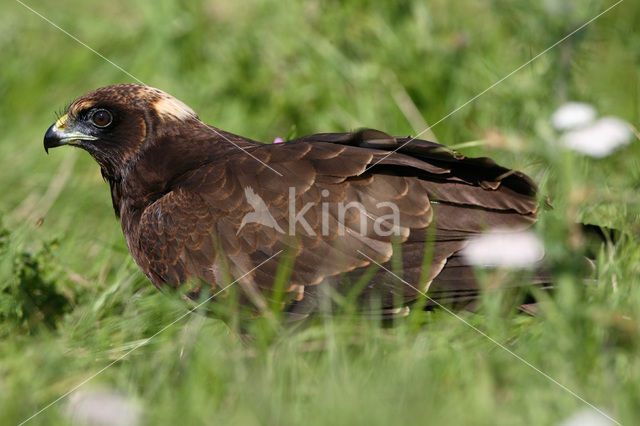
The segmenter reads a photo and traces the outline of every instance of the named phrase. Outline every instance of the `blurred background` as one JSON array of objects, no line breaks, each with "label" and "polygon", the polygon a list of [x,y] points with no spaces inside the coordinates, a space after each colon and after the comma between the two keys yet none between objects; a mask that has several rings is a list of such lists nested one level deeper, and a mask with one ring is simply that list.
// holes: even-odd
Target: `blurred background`
[{"label": "blurred background", "polygon": [[[78,1],[10,0],[3,3],[0,19],[0,221],[0,358],[0,423],[18,423],[124,353],[183,312],[184,306],[150,287],[129,256],[99,169],[87,153],[72,149],[55,150],[46,156],[41,142],[45,131],[73,99],[97,87],[138,80],[170,93],[191,106],[205,123],[264,142],[317,132],[341,132],[369,126],[396,135],[415,135],[437,122],[424,136],[472,155],[491,156],[503,165],[530,173],[554,208],[543,212],[537,230],[563,286],[537,318],[526,318],[488,306],[470,321],[624,423],[637,422],[640,411],[640,331],[640,246],[634,237],[640,230],[640,146],[634,134],[629,144],[601,159],[566,150],[550,121],[553,112],[570,100],[590,104],[600,115],[624,119],[633,133],[640,123],[640,3],[623,2],[456,113],[447,115],[615,3],[597,0],[483,1],[405,0],[393,2],[339,1]],[[482,424],[554,424],[591,408],[441,311],[421,320],[429,325],[392,331],[368,325],[322,324],[288,340],[247,348],[230,338],[225,326],[210,318],[192,318],[95,380],[134,405],[134,422],[160,424],[174,420],[194,424],[227,422],[241,424],[366,423],[442,421]],[[598,285],[585,289],[580,274],[581,238],[572,225],[579,221],[617,228],[625,235],[617,244],[598,248]],[[67,424],[74,406],[68,397],[33,420],[34,424]]]}]

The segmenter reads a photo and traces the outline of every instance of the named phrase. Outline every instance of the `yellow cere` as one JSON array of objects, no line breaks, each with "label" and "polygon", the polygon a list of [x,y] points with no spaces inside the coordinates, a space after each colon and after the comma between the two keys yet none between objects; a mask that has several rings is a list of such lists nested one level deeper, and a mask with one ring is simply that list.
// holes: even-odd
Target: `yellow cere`
[{"label": "yellow cere", "polygon": [[66,122],[67,118],[67,114],[65,114],[57,120],[55,124],[55,126],[56,128],[61,130],[64,129]]}]

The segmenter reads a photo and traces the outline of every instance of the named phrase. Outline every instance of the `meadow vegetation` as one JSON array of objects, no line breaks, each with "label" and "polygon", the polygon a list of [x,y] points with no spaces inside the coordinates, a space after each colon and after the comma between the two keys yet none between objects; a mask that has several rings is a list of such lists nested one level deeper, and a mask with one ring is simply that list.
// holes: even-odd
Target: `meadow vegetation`
[{"label": "meadow vegetation", "polygon": [[[485,1],[405,0],[393,2],[340,1],[123,1],[97,2],[28,0],[27,4],[131,74],[127,75],[18,3],[6,1],[0,15],[0,185],[0,424],[18,424],[182,315],[187,308],[183,301],[152,287],[129,255],[98,167],[84,151],[62,148],[45,155],[41,138],[60,110],[79,95],[100,86],[137,79],[171,93],[192,107],[206,123],[261,141],[307,134],[372,127],[397,135],[415,135],[433,123],[432,137],[469,155],[486,155],[532,176],[553,208],[543,209],[535,230],[543,241],[558,289],[542,295],[539,315],[531,317],[506,307],[508,297],[498,292],[487,293],[476,313],[460,312],[466,323],[442,310],[415,313],[391,327],[352,316],[320,319],[294,332],[274,330],[269,323],[258,323],[242,341],[220,320],[191,313],[91,380],[77,392],[100,386],[125,395],[141,408],[143,424],[541,424],[556,424],[590,406],[506,351],[505,347],[623,424],[640,422],[640,151],[638,140],[604,159],[593,159],[563,149],[548,117],[569,99],[590,103],[603,115],[614,115],[638,126],[640,114],[640,4],[624,2],[450,117],[439,120],[611,5],[613,1]],[[586,250],[575,227],[577,221],[620,229],[619,241],[595,247],[597,273],[585,284],[582,256]],[[68,397],[31,420],[29,424],[68,424]],[[512,275],[486,272],[480,276],[488,282],[515,280]]]}]

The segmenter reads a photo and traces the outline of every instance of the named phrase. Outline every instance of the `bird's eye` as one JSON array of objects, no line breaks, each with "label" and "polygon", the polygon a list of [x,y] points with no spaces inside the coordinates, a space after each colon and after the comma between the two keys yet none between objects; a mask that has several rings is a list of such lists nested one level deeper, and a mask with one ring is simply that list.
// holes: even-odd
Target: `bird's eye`
[{"label": "bird's eye", "polygon": [[112,120],[112,116],[110,112],[104,109],[98,109],[91,114],[90,119],[93,125],[97,127],[102,128],[106,127],[111,124]]}]

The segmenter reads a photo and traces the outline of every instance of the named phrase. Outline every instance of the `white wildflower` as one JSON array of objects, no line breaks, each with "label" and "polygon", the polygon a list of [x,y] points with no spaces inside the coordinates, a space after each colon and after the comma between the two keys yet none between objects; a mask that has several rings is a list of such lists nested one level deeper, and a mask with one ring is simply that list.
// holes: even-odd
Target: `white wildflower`
[{"label": "white wildflower", "polygon": [[604,415],[592,409],[586,409],[586,408],[576,412],[563,422],[558,425],[561,426],[613,426],[614,422],[612,421]]},{"label": "white wildflower", "polygon": [[515,231],[504,231],[496,230],[476,237],[471,239],[466,247],[462,250],[463,255],[470,264],[478,266],[493,267],[516,268],[528,268],[532,267],[543,258],[544,254],[543,244],[535,234],[529,231],[513,232]]},{"label": "white wildflower", "polygon": [[561,138],[561,142],[567,147],[571,149],[596,158],[601,158],[611,154],[620,147],[626,145],[631,141],[633,134],[629,124],[623,120],[613,117],[605,117],[588,126],[565,133]]},{"label": "white wildflower", "polygon": [[555,111],[551,118],[551,123],[554,128],[560,131],[575,129],[592,123],[596,117],[596,109],[590,104],[575,102],[568,102]]},{"label": "white wildflower", "polygon": [[104,389],[95,389],[91,390],[79,390],[72,394],[66,408],[67,414],[73,424],[91,426],[134,426],[140,424],[140,410],[137,404],[125,396],[112,390]]}]

